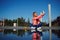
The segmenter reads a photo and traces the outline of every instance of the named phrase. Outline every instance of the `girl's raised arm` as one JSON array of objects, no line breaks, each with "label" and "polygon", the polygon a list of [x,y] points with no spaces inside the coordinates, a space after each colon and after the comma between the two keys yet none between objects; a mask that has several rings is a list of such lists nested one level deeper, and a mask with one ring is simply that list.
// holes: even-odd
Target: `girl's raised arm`
[{"label": "girl's raised arm", "polygon": [[39,16],[32,18],[35,19],[39,19],[43,17],[44,15],[44,13],[40,14]]}]

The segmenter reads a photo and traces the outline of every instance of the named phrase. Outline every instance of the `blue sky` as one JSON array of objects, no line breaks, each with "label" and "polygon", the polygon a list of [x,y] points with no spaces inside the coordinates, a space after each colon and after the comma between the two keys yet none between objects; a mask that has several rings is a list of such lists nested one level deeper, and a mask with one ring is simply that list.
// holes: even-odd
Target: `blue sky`
[{"label": "blue sky", "polygon": [[15,19],[19,17],[22,17],[26,19],[27,20],[29,18],[31,22],[32,16],[32,14],[35,10],[39,16],[40,13],[41,12],[44,10],[45,12],[45,17],[44,15],[43,20],[44,21],[48,22],[48,4],[51,4],[51,8],[52,20],[53,20],[58,16],[60,16],[60,0],[0,0],[0,19],[4,17],[5,18],[11,19]]}]

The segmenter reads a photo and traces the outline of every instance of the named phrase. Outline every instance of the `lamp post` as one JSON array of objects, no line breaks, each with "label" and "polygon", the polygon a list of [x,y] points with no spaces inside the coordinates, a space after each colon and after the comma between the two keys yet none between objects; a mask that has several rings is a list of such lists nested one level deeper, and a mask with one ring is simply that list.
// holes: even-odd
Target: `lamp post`
[{"label": "lamp post", "polygon": [[[49,27],[51,27],[51,4],[48,4],[48,10],[49,14],[48,12],[49,18],[48,17],[49,22]],[[51,29],[49,29],[50,33],[50,40],[52,40],[52,35],[51,37],[52,32],[51,34]]]}]

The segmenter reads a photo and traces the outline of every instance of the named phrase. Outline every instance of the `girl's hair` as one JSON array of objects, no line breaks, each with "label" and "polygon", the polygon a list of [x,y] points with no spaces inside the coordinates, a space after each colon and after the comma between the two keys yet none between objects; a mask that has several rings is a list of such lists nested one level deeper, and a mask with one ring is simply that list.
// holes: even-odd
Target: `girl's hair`
[{"label": "girl's hair", "polygon": [[34,14],[37,12],[33,12],[33,17],[34,15]]}]

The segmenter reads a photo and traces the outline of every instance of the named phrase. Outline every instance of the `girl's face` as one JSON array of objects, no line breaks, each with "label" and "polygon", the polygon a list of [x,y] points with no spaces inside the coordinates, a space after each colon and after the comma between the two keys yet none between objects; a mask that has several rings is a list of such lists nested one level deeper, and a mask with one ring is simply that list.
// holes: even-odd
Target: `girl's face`
[{"label": "girl's face", "polygon": [[37,17],[37,13],[36,14],[35,12],[34,17]]}]

